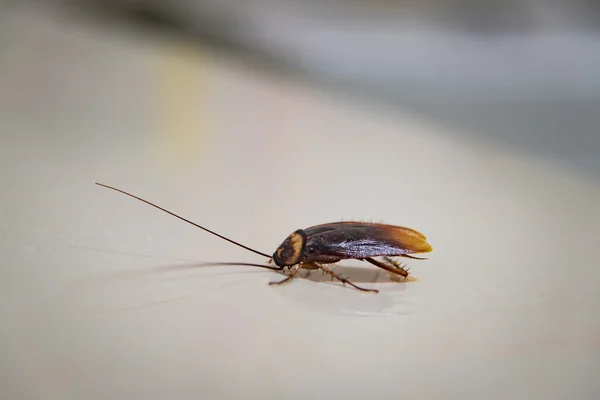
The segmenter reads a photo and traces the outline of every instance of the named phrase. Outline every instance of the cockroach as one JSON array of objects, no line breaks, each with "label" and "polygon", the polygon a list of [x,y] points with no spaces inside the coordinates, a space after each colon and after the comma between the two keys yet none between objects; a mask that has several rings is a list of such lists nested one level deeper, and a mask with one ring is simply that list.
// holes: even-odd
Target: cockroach
[{"label": "cockroach", "polygon": [[[97,183],[95,184],[119,192],[143,202],[233,244],[269,259],[267,263],[276,266],[247,263],[226,263],[230,265],[254,266],[279,271],[290,269],[289,275],[284,280],[268,283],[272,285],[278,285],[291,281],[301,268],[312,270],[319,269],[332,277],[361,291],[378,293],[378,290],[359,287],[326,266],[347,259],[353,259],[365,261],[393,274],[406,278],[409,274],[408,270],[391,257],[403,257],[420,260],[428,260],[412,254],[432,252],[432,247],[427,241],[425,235],[410,228],[385,224],[349,221],[328,223],[297,230],[290,234],[275,251],[272,256],[241,244],[171,212],[146,200],[111,186]],[[376,260],[375,257],[382,257],[382,261]]]}]

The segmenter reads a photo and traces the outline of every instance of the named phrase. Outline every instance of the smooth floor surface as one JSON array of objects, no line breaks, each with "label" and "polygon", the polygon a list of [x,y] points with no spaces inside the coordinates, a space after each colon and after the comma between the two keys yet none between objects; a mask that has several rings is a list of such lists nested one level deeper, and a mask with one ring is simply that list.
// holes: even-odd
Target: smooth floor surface
[{"label": "smooth floor surface", "polygon": [[[0,61],[0,255],[0,397],[4,399],[469,399],[591,399],[600,398],[600,272],[597,253],[600,236],[600,180],[553,159],[457,132],[400,110],[389,112],[234,63],[186,42],[114,27],[73,23],[42,15],[16,14],[0,22],[3,52]],[[133,199],[95,185],[96,181],[123,188],[269,255],[293,230],[325,222],[356,219],[410,226],[426,234],[434,249],[428,261],[407,260],[415,281],[400,283],[366,263],[348,261],[335,268],[354,283],[381,290],[379,294],[364,293],[339,285],[314,272],[280,287],[267,284],[283,277],[265,270],[239,266],[202,266],[207,262],[266,262],[262,257],[234,246]]]}]

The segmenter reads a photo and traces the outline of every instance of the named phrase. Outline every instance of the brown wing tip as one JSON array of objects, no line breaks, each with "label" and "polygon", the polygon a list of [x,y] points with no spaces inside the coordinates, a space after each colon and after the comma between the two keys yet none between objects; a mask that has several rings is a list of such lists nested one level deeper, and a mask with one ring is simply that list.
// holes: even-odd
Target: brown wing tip
[{"label": "brown wing tip", "polygon": [[433,248],[427,241],[425,235],[411,229],[402,227],[394,232],[394,239],[410,253],[427,253],[432,252]]},{"label": "brown wing tip", "polygon": [[[427,247],[414,247],[410,249],[407,254],[419,254],[430,253],[433,251],[433,247],[427,245]],[[417,257],[413,257],[415,258],[419,258],[423,260],[427,260],[427,258]]]},{"label": "brown wing tip", "polygon": [[413,237],[412,243],[413,247],[413,253],[428,253],[432,251],[433,247],[429,244],[425,235],[420,232],[410,228],[404,228],[409,235]]},{"label": "brown wing tip", "polygon": [[424,243],[423,250],[419,251],[422,253],[428,253],[432,251],[433,249],[433,248],[428,242],[424,241]]}]

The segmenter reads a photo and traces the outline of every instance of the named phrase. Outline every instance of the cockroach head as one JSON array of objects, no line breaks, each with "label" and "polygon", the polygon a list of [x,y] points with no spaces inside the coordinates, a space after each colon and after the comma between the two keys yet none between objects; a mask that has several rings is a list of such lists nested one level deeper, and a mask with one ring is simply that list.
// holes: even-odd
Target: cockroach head
[{"label": "cockroach head", "polygon": [[288,236],[279,247],[278,247],[273,255],[273,260],[275,264],[281,267],[286,266],[292,266],[297,264],[305,258],[306,250],[306,246],[307,234],[302,230],[297,230]]}]

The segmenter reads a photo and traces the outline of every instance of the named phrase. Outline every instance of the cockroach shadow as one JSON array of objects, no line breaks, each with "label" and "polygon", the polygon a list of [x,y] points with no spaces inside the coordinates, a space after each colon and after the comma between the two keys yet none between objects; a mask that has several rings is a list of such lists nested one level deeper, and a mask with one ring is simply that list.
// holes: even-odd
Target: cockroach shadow
[{"label": "cockroach shadow", "polygon": [[[321,224],[292,232],[281,244],[271,256],[241,244],[171,212],[148,201],[119,189],[96,182],[96,184],[121,193],[145,203],[235,245],[267,258],[267,265],[250,263],[226,263],[230,265],[243,265],[263,268],[281,273],[285,271],[286,277],[280,281],[268,283],[272,285],[279,285],[289,282],[302,270],[317,270],[330,278],[361,291],[379,293],[378,289],[368,289],[352,283],[367,279],[356,276],[351,279],[347,276],[349,272],[355,274],[363,269],[345,267],[346,275],[341,274],[339,268],[334,269],[332,265],[342,260],[358,260],[367,262],[403,280],[407,280],[409,275],[408,269],[397,261],[397,257],[421,260],[427,260],[413,255],[432,251],[432,247],[422,233],[405,227],[383,224],[350,221]],[[378,275],[374,273],[368,282],[378,282]],[[312,273],[305,277],[312,280],[319,275]]]}]

